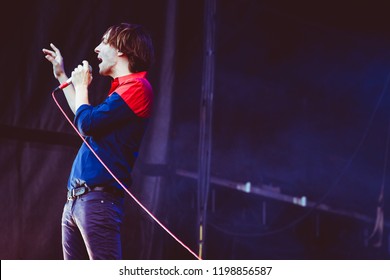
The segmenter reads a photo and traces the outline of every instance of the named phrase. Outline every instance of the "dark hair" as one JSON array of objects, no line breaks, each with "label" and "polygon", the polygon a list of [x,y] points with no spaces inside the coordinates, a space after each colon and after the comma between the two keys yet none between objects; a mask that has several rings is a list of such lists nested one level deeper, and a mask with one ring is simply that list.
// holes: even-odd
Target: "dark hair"
[{"label": "dark hair", "polygon": [[109,35],[107,40],[108,44],[109,44],[125,54],[129,60],[129,70],[134,73],[148,70],[153,62],[154,58],[154,50],[151,38],[149,34],[142,25],[126,23],[122,23],[120,24],[111,26],[107,30],[104,35],[107,34]]}]

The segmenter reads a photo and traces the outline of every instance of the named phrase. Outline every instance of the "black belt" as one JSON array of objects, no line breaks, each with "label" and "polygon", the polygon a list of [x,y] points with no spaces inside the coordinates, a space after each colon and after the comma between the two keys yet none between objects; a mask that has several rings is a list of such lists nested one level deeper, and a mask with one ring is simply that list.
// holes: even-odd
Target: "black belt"
[{"label": "black belt", "polygon": [[82,195],[92,191],[98,191],[111,193],[118,196],[123,197],[124,197],[124,191],[115,187],[109,186],[100,185],[92,186],[88,186],[85,184],[67,191],[67,198],[68,200],[72,200]]}]

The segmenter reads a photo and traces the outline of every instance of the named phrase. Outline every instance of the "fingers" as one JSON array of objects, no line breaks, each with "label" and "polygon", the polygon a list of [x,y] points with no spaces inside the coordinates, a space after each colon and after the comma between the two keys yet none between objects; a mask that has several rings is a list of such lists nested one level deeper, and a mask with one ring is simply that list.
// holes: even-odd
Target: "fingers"
[{"label": "fingers", "polygon": [[45,55],[45,57],[48,61],[53,62],[54,60],[54,58],[50,55]]},{"label": "fingers", "polygon": [[54,44],[50,43],[50,47],[53,49],[51,50],[44,48],[42,50],[45,55],[45,58],[52,62],[54,60],[58,58],[59,59],[61,59],[61,53],[60,51]]},{"label": "fingers", "polygon": [[44,48],[43,50],[42,48],[43,53],[45,54],[45,58],[49,60],[50,61],[54,60],[56,55],[55,54],[53,51],[49,50]]},{"label": "fingers", "polygon": [[83,60],[83,62],[82,60],[83,68],[85,71],[89,71],[92,75],[92,67],[90,66],[88,61],[87,60]]},{"label": "fingers", "polygon": [[83,59],[82,64],[80,64],[72,71],[71,76],[72,74],[72,80],[77,75],[78,77],[82,77],[88,81],[88,85],[92,79],[92,69],[88,62],[89,61],[84,60]]},{"label": "fingers", "polygon": [[50,43],[51,48],[53,49],[56,54],[57,55],[61,55],[60,50],[52,43]]},{"label": "fingers", "polygon": [[90,66],[88,61],[83,59],[82,64],[78,65],[74,70],[74,71],[78,71],[78,72],[82,71],[86,72],[88,71],[91,75],[92,73],[92,67]]},{"label": "fingers", "polygon": [[82,61],[83,67],[85,70],[89,70],[88,67],[89,69],[89,65],[88,61],[84,60]]},{"label": "fingers", "polygon": [[88,69],[88,64],[83,61],[83,63],[77,66],[74,70],[74,71],[81,72],[81,71],[86,72]]},{"label": "fingers", "polygon": [[54,52],[47,49],[43,48],[42,50],[44,54],[48,54],[52,55],[53,53]]},{"label": "fingers", "polygon": [[77,74],[83,71],[83,66],[82,65],[78,65],[72,72],[72,76],[73,78],[74,74]]}]

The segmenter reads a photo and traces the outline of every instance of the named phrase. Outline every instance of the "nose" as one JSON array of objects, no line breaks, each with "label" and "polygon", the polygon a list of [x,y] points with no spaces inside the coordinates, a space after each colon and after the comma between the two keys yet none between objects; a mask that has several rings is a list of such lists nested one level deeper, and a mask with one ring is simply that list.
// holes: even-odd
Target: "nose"
[{"label": "nose", "polygon": [[95,53],[99,53],[100,52],[99,49],[100,43],[99,45],[95,47],[94,51]]}]

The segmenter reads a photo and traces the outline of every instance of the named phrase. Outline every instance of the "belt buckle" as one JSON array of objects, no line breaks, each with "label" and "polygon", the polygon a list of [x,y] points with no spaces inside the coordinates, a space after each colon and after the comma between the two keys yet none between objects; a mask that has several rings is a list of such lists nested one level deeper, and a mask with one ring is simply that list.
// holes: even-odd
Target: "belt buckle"
[{"label": "belt buckle", "polygon": [[70,190],[68,196],[68,200],[72,200],[78,196],[79,196],[86,193],[89,189],[87,186],[79,186],[81,187],[74,188]]}]

